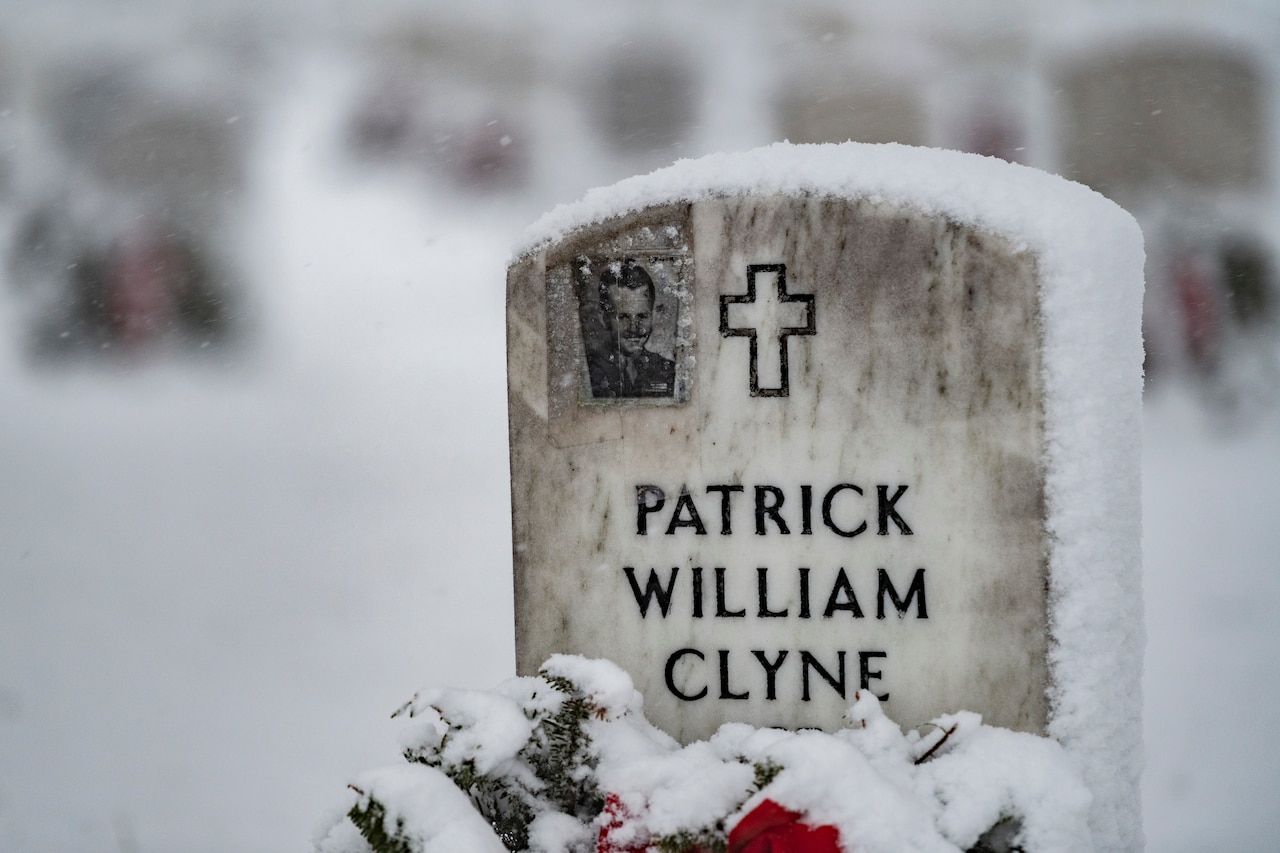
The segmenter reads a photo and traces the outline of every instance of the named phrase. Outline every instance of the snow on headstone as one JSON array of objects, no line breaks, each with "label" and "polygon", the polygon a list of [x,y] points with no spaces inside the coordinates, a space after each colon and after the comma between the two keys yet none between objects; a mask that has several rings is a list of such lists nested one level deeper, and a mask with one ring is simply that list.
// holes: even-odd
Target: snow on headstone
[{"label": "snow on headstone", "polygon": [[1141,237],[1131,217],[1084,186],[990,158],[904,147],[782,145],[687,162],[595,192],[539,221],[508,272],[508,354],[518,671],[529,674],[554,652],[610,658],[628,671],[645,697],[648,718],[684,742],[710,736],[723,722],[834,729],[859,688],[879,696],[888,715],[907,728],[959,709],[979,712],[987,723],[1052,736],[1079,756],[1095,798],[1093,829],[1105,848],[1136,844],[1142,626],[1139,574],[1139,488]]}]

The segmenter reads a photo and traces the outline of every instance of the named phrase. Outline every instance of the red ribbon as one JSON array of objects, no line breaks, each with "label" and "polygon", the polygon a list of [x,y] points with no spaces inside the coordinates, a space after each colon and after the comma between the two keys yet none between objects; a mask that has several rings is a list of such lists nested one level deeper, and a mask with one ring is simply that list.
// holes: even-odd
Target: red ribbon
[{"label": "red ribbon", "polygon": [[[838,830],[831,825],[810,826],[800,822],[802,814],[785,808],[767,798],[742,819],[728,835],[728,853],[841,853]],[[646,853],[650,848],[648,834],[627,844],[619,844],[612,836],[628,822],[636,817],[615,794],[609,794],[606,799],[603,818],[598,835],[596,853]],[[688,848],[684,853],[704,853],[700,847]]]},{"label": "red ribbon", "polygon": [[767,798],[742,819],[728,835],[728,853],[841,853],[838,830],[831,825],[810,826],[800,822],[801,814],[785,808]]},{"label": "red ribbon", "polygon": [[616,794],[607,794],[602,821],[598,835],[596,853],[646,853],[649,845],[647,835],[638,841],[623,846],[612,838],[613,834],[623,827],[626,821],[635,817]]}]

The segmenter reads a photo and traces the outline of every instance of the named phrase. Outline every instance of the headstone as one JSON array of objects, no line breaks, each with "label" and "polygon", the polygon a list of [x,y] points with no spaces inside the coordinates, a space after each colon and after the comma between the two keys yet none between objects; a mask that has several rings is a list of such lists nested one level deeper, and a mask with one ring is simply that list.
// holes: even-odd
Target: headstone
[{"label": "headstone", "polygon": [[993,159],[918,149],[850,144],[815,148],[786,145],[687,163],[603,190],[544,219],[507,275],[517,670],[528,675],[556,651],[610,658],[628,670],[645,696],[647,716],[682,741],[708,737],[725,721],[834,729],[859,688],[876,693],[890,717],[911,728],[958,708],[978,711],[988,723],[1056,737],[1083,750],[1106,810],[1136,801],[1141,618],[1138,572],[1141,240],[1131,217],[1079,185]]},{"label": "headstone", "polygon": [[778,66],[776,87],[773,92],[772,115],[776,137],[798,145],[845,142],[927,144],[934,132],[927,96],[930,79],[941,72],[937,45],[925,45],[907,33],[882,29],[874,22],[852,20],[849,9],[835,10],[825,12],[792,13],[775,22],[771,52]]},{"label": "headstone", "polygon": [[58,139],[66,153],[112,191],[163,199],[168,206],[183,208],[184,220],[208,218],[212,209],[243,186],[252,116],[249,102],[231,81],[216,73],[194,75],[186,88],[171,84],[171,79],[183,80],[180,61],[163,59],[144,70],[113,61],[86,61],[53,74],[42,95]]},{"label": "headstone", "polygon": [[439,175],[470,190],[504,190],[520,186],[527,176],[529,123],[525,115],[538,79],[536,61],[527,39],[509,38],[500,33],[456,22],[442,27],[439,21],[397,16],[390,28],[373,34],[360,56],[367,65],[367,77],[353,99],[345,133],[348,151],[364,165],[392,164]]},{"label": "headstone", "polygon": [[692,64],[677,50],[659,43],[643,41],[620,48],[611,47],[595,72],[598,80],[593,90],[593,112],[606,140],[615,151],[627,153],[643,153],[661,150],[667,151],[685,141],[696,118],[696,91],[698,83]]},{"label": "headstone", "polygon": [[853,141],[872,143],[897,142],[907,144],[921,144],[926,137],[926,119],[920,99],[908,87],[886,81],[881,74],[869,73],[864,76],[849,74],[833,76],[829,74],[791,82],[775,105],[776,121],[780,136],[796,144]]},{"label": "headstone", "polygon": [[1262,73],[1248,54],[1210,42],[1188,40],[1131,44],[1099,54],[1091,52],[1074,62],[1064,63],[1057,74],[1062,173],[1108,193],[1149,187],[1165,191],[1173,184],[1205,189],[1251,189],[1263,180],[1267,168],[1269,122],[1265,115],[1267,99]]},{"label": "headstone", "polygon": [[[955,61],[945,74],[936,75],[939,81],[931,98],[937,140],[942,140],[945,147],[1022,163],[1029,161],[1031,89],[1027,80],[1025,54],[1020,41],[1013,44],[980,42],[969,47],[961,61]],[[987,47],[996,57],[985,57],[978,52]]]}]

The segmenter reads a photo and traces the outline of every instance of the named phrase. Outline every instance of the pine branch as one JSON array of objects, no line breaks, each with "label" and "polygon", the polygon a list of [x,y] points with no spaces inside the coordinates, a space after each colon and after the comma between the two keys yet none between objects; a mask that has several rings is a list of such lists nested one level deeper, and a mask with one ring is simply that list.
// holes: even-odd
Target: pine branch
[{"label": "pine branch", "polygon": [[[417,853],[411,844],[401,833],[404,821],[396,821],[396,831],[388,833],[386,826],[386,808],[376,800],[369,798],[366,804],[357,803],[347,814],[375,853]],[[350,786],[364,797],[364,793]]]},{"label": "pine branch", "polygon": [[533,739],[522,755],[529,763],[537,776],[546,786],[544,794],[562,813],[592,820],[603,809],[604,801],[591,772],[598,760],[591,750],[591,741],[584,725],[597,710],[570,679],[545,673],[541,675],[552,688],[563,694],[565,698],[555,713],[538,721]]},{"label": "pine branch", "polygon": [[754,787],[757,792],[761,790],[773,781],[774,778],[782,771],[783,767],[769,758],[763,761],[753,763],[754,777]]},{"label": "pine branch", "polygon": [[685,830],[657,839],[654,845],[660,853],[688,853],[693,850],[702,853],[727,853],[727,843],[723,828],[719,823],[714,826],[696,830]]}]

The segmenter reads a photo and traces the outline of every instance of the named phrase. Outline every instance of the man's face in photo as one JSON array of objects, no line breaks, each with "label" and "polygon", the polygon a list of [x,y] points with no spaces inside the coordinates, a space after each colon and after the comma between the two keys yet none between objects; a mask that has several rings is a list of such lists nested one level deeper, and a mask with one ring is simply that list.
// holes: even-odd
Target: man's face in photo
[{"label": "man's face in photo", "polygon": [[609,287],[608,291],[610,307],[607,317],[619,351],[624,357],[632,358],[642,352],[652,332],[653,325],[652,316],[653,306],[646,288]]}]

